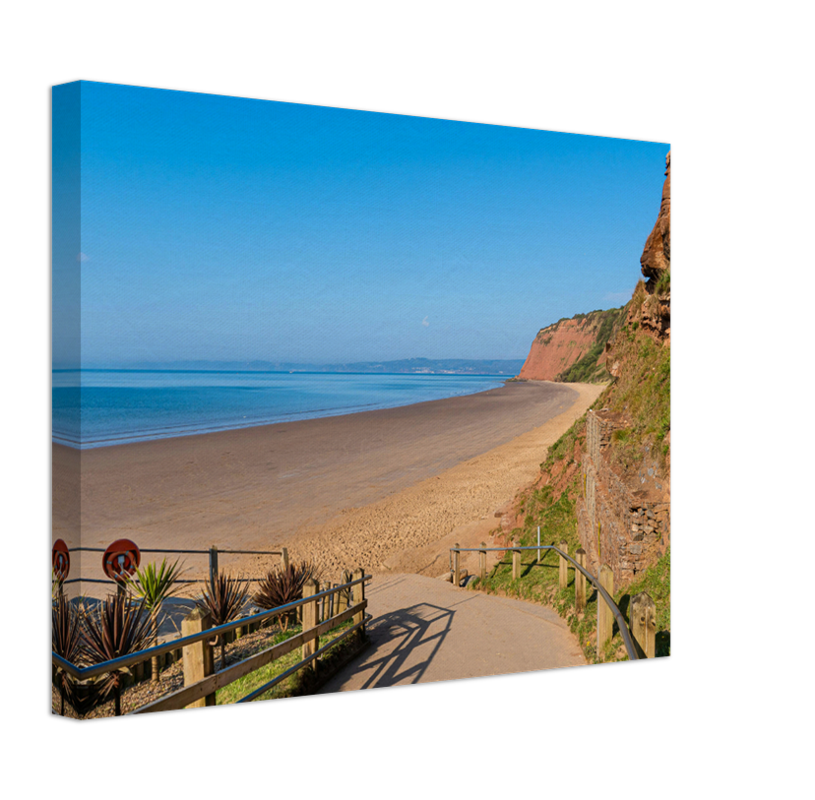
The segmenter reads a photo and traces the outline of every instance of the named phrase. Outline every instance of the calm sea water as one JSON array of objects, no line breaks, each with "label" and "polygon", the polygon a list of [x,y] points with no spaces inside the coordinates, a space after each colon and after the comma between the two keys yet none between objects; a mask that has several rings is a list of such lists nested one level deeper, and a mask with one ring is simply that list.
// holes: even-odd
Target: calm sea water
[{"label": "calm sea water", "polygon": [[302,419],[333,416],[367,410],[386,408],[480,392],[502,385],[507,376],[341,374],[220,371],[87,370],[83,371],[54,370],[52,378],[52,437],[54,441],[82,449]]}]

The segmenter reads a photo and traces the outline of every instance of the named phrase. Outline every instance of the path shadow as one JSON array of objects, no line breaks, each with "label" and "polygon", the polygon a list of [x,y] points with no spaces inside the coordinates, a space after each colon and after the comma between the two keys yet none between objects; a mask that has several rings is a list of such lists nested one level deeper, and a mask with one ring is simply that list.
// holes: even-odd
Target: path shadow
[{"label": "path shadow", "polygon": [[[372,671],[360,688],[364,689],[385,687],[408,683],[419,683],[451,629],[454,611],[426,603],[420,603],[409,607],[385,614],[371,622],[368,627],[368,634],[375,648],[386,649],[395,640],[399,640],[395,648],[379,657],[359,665],[358,670],[365,672]],[[429,652],[419,654],[420,648],[429,648]]]}]

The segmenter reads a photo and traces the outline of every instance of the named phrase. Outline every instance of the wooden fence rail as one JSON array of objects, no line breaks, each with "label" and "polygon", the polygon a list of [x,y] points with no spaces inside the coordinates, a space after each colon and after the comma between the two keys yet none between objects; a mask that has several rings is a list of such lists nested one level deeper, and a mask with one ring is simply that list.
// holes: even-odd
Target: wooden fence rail
[{"label": "wooden fence rail", "polygon": [[[352,579],[305,596],[300,600],[219,626],[210,627],[207,619],[194,610],[182,624],[183,636],[134,653],[81,669],[52,652],[52,663],[80,682],[117,670],[142,664],[154,657],[182,651],[184,662],[185,687],[129,713],[182,708],[192,703],[211,705],[216,690],[300,647],[309,650],[292,669],[286,671],[285,677],[309,663],[352,633],[361,630],[363,634],[368,617],[365,613],[367,605],[364,595],[364,584],[372,578],[359,568]],[[303,615],[305,631],[216,673],[212,661],[212,640],[217,636],[227,636],[240,629],[248,629],[301,607],[310,609]],[[325,598],[346,597],[353,591],[353,605],[336,603],[340,611],[319,623],[318,606]],[[319,636],[352,619],[355,625],[336,637],[323,648],[310,647],[317,644]],[[266,690],[284,678],[279,675]]]}]

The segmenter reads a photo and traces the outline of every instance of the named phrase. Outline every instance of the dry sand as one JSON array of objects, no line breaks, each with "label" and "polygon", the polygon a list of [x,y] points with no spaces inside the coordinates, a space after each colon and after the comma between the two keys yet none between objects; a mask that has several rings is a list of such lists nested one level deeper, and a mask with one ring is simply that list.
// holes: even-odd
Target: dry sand
[{"label": "dry sand", "polygon": [[[604,387],[529,381],[512,383],[488,392],[392,409],[81,451],[53,445],[53,505],[54,535],[77,547],[80,523],[84,547],[104,547],[118,537],[132,538],[141,548],[224,549],[274,549],[286,544],[293,558],[313,557],[327,577],[358,565],[377,572],[395,571],[440,574],[447,565],[447,548],[455,541],[477,544],[497,522],[493,512],[535,477],[548,448],[589,406]],[[71,577],[101,577],[98,553],[72,559]],[[270,560],[223,555],[221,566],[260,574]],[[207,557],[189,556],[186,561],[192,578],[203,574]]]}]

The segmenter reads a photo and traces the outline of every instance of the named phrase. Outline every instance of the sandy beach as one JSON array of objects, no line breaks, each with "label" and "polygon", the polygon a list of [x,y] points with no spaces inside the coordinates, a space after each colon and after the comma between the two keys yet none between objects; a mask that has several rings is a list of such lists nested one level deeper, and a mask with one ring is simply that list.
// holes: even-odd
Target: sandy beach
[{"label": "sandy beach", "polygon": [[[477,542],[497,523],[493,512],[534,478],[547,449],[598,396],[602,386],[516,381],[478,394],[377,411],[79,451],[53,444],[53,533],[75,546],[80,521],[83,547],[104,547],[117,538],[132,538],[141,548],[220,549],[275,549],[285,544],[293,558],[314,558],[326,577],[358,565],[377,572],[397,571],[436,574],[446,569],[448,540]],[[221,567],[260,575],[269,559],[223,555]],[[82,577],[102,577],[98,554],[83,554]],[[206,557],[187,557],[190,578],[204,574]],[[71,577],[78,576],[80,558],[73,559]],[[81,464],[81,483],[77,486],[77,464]]]}]

